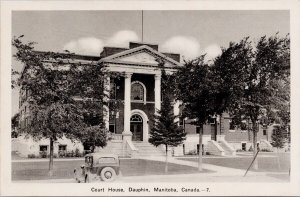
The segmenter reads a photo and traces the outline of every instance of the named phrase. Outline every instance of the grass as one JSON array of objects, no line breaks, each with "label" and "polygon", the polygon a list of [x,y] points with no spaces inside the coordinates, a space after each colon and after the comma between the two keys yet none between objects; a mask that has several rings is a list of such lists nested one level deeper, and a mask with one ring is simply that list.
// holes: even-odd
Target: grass
[{"label": "grass", "polygon": [[[51,177],[48,176],[48,162],[33,162],[27,161],[29,162],[12,162],[12,180],[32,180],[55,179],[66,179],[73,178],[73,172],[74,168],[78,168],[85,163],[82,161],[54,161],[54,167],[53,176]],[[123,176],[132,176],[155,175],[160,175],[165,174],[164,170],[165,164],[164,162],[144,160],[138,159],[122,159],[120,162],[120,168]],[[169,163],[169,172],[166,174],[180,174],[199,173],[196,168],[188,166],[173,164]],[[211,171],[205,170],[202,173],[212,172]]]},{"label": "grass", "polygon": [[[281,167],[280,169],[278,168],[277,159],[277,154],[275,153],[270,153],[266,154],[262,153],[257,159],[258,159],[258,165],[259,169],[256,171],[271,172],[288,172],[290,167],[290,154],[288,153],[282,153],[278,154],[280,155],[279,161],[280,160]],[[207,158],[203,158],[203,162],[209,164],[220,166],[233,168],[242,169],[246,170],[249,166],[252,161],[252,157],[250,156],[248,157],[225,157]],[[196,162],[199,160],[196,158],[179,158],[182,160],[192,161]]]}]

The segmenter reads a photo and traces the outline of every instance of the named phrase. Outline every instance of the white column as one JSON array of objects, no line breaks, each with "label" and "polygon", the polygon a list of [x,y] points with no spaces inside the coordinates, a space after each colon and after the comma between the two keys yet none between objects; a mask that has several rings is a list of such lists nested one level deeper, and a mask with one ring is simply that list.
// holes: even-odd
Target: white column
[{"label": "white column", "polygon": [[173,110],[175,111],[173,111],[175,116],[179,116],[177,117],[175,118],[174,122],[179,122],[179,117],[180,110],[179,105],[180,107],[181,102],[177,100],[176,100],[172,103],[174,103]]},{"label": "white column", "polygon": [[155,74],[155,113],[156,111],[161,109],[161,74]]},{"label": "white column", "polygon": [[[104,92],[105,94],[104,101],[107,102],[109,101],[110,87],[110,78],[108,75],[105,79],[104,84]],[[104,118],[106,129],[109,130],[109,108],[108,106],[104,106]]]},{"label": "white column", "polygon": [[131,134],[130,128],[130,124],[131,106],[131,79],[132,73],[125,73],[125,81],[124,103],[124,130],[123,134]]}]

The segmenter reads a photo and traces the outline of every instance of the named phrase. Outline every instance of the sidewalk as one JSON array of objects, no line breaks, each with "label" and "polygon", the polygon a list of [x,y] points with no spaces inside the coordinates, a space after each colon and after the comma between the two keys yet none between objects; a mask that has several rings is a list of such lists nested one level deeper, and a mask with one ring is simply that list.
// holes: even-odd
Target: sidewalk
[{"label": "sidewalk", "polygon": [[[214,177],[219,176],[236,176],[243,177],[245,173],[245,170],[237,169],[233,168],[225,167],[209,164],[203,163],[202,165],[203,169],[205,169],[213,171],[213,173],[205,173],[205,176],[212,176]],[[190,166],[193,167],[198,168],[198,163],[189,161],[181,160],[172,157],[167,160],[171,163],[182,165]],[[165,157],[141,157],[140,159],[148,160],[152,160],[164,162],[165,161]],[[247,176],[254,175],[264,175],[267,173],[263,172],[255,172],[249,171],[247,174]]]}]

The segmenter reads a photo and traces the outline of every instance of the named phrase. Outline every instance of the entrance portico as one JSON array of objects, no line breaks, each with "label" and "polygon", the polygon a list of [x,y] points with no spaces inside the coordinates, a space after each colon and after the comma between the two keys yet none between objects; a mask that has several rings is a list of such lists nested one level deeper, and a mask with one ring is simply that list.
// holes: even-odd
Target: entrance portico
[{"label": "entrance portico", "polygon": [[[123,100],[124,107],[123,105],[120,109],[120,116],[116,116],[115,123],[111,122],[106,124],[108,128],[110,125],[114,133],[121,137],[120,135],[122,135],[123,142],[135,140],[148,142],[149,131],[152,126],[148,118],[155,114],[159,110],[161,109],[161,70],[159,67],[159,63],[158,58],[164,62],[165,72],[170,73],[176,71],[175,67],[181,66],[180,63],[162,53],[158,52],[158,50],[142,44],[141,46],[132,48],[103,58],[99,61],[105,63],[106,67],[109,72],[115,72],[122,73],[122,78],[114,82],[117,94],[117,99]],[[106,121],[108,120],[109,112],[106,116]],[[136,119],[132,119],[134,115],[136,115]],[[132,120],[139,120],[139,122],[135,122]]]},{"label": "entrance portico", "polygon": [[[135,133],[139,130],[143,129],[142,137],[143,135],[142,140],[144,141],[148,141],[148,129],[149,131],[148,120],[149,122],[147,115],[141,110],[136,109],[132,111],[131,110],[131,78],[133,73],[127,72],[125,74],[124,95],[124,130],[122,134],[123,135],[123,139],[126,138],[126,140],[132,140],[132,132],[136,132]],[[155,100],[154,105],[155,111],[160,110],[161,106],[161,75],[159,72],[158,74],[154,74],[155,82],[154,88],[155,96]],[[138,126],[131,127],[130,120],[132,116],[132,115],[137,114],[142,117],[143,126],[140,127]],[[146,99],[144,102],[147,103]]]}]

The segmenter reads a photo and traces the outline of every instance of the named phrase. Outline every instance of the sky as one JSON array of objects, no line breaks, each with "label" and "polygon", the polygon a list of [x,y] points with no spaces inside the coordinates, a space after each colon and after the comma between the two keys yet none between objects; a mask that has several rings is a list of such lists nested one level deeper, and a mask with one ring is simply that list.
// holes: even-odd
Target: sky
[{"label": "sky", "polygon": [[[254,42],[264,35],[271,36],[278,32],[280,36],[284,36],[290,32],[290,27],[289,12],[277,10],[259,11],[240,11],[236,10],[232,11],[203,11],[199,10],[181,11],[155,11],[147,10],[143,12],[143,42],[157,44],[159,45],[159,51],[164,52],[180,53],[183,60],[194,58],[204,53],[207,53],[207,60],[214,58],[221,52],[221,47],[227,47],[230,42],[237,42],[248,36]],[[36,42],[35,50],[62,52],[66,50],[80,54],[98,56],[104,46],[124,47],[128,48],[129,41],[142,41],[142,11],[104,11],[13,11],[12,18],[12,36],[17,36],[24,35],[24,41],[32,41]],[[12,105],[12,115],[18,111],[18,92],[13,90]],[[17,70],[21,70],[22,66],[14,61],[12,67]]]}]

